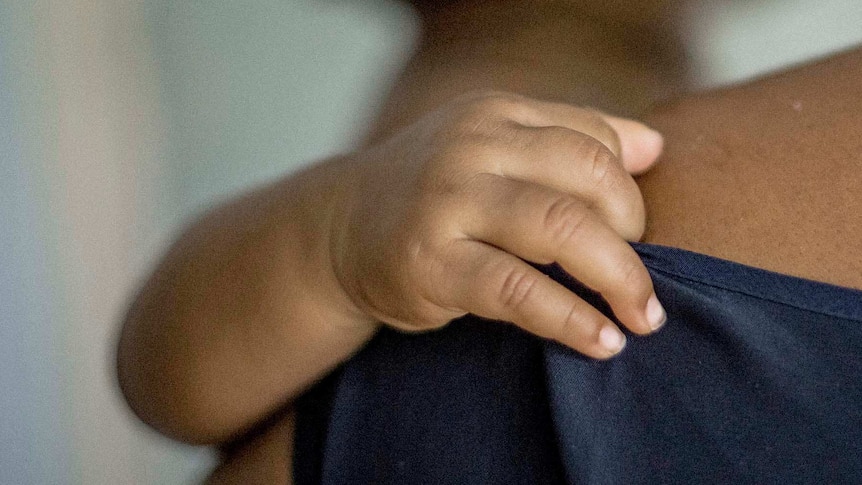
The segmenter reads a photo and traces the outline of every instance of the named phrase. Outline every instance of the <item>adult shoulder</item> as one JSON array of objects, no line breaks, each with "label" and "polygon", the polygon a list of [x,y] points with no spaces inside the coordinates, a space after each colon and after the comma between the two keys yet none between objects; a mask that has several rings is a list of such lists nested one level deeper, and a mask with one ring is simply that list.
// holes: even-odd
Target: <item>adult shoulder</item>
[{"label": "adult shoulder", "polygon": [[783,273],[862,289],[862,135],[862,48],[740,85],[687,97],[655,109],[646,120],[666,136],[665,154],[656,168],[638,179],[647,203],[649,219],[645,242],[674,246]]}]

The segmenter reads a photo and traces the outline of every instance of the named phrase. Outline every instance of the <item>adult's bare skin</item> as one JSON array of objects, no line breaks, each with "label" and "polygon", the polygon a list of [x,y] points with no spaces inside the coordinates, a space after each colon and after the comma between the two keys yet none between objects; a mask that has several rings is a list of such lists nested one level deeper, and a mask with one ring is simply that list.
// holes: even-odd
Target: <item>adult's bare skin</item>
[{"label": "adult's bare skin", "polygon": [[666,150],[658,167],[638,180],[645,197],[649,215],[645,241],[679,247],[775,271],[862,290],[862,137],[862,50],[856,50],[742,86],[698,96],[661,108],[646,119],[666,135]]},{"label": "adult's bare skin", "polygon": [[[737,87],[689,97],[654,111],[647,119],[665,133],[666,149],[658,167],[638,179],[651,215],[644,241],[679,247],[787,274],[862,289],[862,188],[862,139],[857,135],[862,127],[862,48],[807,66]],[[279,479],[289,479],[292,435],[287,428],[269,428],[246,450],[266,459],[255,460],[254,465],[228,460],[213,475],[260,472],[254,466],[283,471]]]}]

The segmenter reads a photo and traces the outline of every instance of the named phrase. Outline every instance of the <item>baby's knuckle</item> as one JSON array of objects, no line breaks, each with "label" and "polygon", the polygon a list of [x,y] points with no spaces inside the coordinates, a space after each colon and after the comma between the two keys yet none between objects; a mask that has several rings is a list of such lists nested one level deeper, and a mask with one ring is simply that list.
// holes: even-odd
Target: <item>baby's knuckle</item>
[{"label": "baby's knuckle", "polygon": [[611,273],[613,277],[613,282],[617,289],[633,293],[644,293],[649,286],[649,276],[641,261],[633,256],[617,263],[615,270]]},{"label": "baby's knuckle", "polygon": [[571,129],[559,126],[548,126],[539,128],[534,137],[536,143],[551,147],[563,153],[577,153],[582,148],[583,142],[583,135]]},{"label": "baby's knuckle", "polygon": [[514,267],[508,269],[503,275],[499,289],[498,300],[502,307],[510,312],[519,313],[526,303],[530,300],[538,286],[539,278],[536,274],[523,268]]},{"label": "baby's knuckle", "polygon": [[584,158],[589,162],[589,176],[595,186],[605,190],[615,188],[619,181],[619,164],[614,154],[603,144],[597,140],[591,138],[583,144]]},{"label": "baby's knuckle", "polygon": [[436,154],[423,169],[419,183],[420,190],[424,193],[450,196],[454,194],[459,194],[476,179],[477,175],[487,172],[489,166],[493,166],[498,150],[486,140],[472,139],[450,144]]},{"label": "baby's knuckle", "polygon": [[505,93],[491,91],[483,93],[475,97],[464,105],[460,117],[464,127],[470,132],[475,132],[484,127],[492,120],[502,120],[516,118],[525,113],[530,108],[519,97]]},{"label": "baby's knuckle", "polygon": [[605,120],[598,111],[591,109],[584,109],[584,119],[583,123],[588,126],[591,133],[596,133],[600,138],[600,140],[617,144],[619,143],[619,138],[617,133]]},{"label": "baby's knuckle", "polygon": [[543,228],[549,236],[558,246],[562,246],[568,243],[577,237],[584,229],[589,217],[588,211],[584,208],[582,203],[573,198],[569,197],[561,196],[549,205],[545,211],[543,219]]}]

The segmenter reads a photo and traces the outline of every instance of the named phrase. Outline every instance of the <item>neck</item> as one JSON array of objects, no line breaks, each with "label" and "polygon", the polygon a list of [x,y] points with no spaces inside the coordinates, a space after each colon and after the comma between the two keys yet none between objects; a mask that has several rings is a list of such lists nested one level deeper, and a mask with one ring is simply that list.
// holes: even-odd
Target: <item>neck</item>
[{"label": "neck", "polygon": [[687,86],[686,59],[676,35],[676,23],[670,15],[665,21],[651,24],[626,16],[608,18],[604,13],[596,13],[568,2],[518,0],[512,1],[460,2],[431,13],[423,11],[424,31],[420,47],[395,86],[372,139],[391,132],[421,114],[464,92],[479,89],[491,89],[515,92],[533,97],[591,106],[621,115],[634,115],[642,112],[653,103]]}]

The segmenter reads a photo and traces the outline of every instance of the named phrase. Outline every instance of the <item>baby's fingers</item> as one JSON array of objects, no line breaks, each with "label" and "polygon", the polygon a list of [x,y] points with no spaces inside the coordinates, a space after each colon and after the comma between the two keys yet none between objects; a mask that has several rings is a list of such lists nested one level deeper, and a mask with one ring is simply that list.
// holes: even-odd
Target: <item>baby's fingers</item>
[{"label": "baby's fingers", "polygon": [[646,268],[631,246],[579,199],[543,186],[497,177],[487,177],[481,181],[485,190],[477,190],[474,205],[477,215],[471,218],[465,231],[471,238],[483,241],[526,260],[542,264],[556,262],[581,282],[601,294],[606,299],[621,322],[636,333],[647,334],[657,329],[663,322],[663,311],[654,295],[652,281]]},{"label": "baby's fingers", "polygon": [[469,240],[460,240],[453,243],[449,268],[450,283],[447,298],[452,305],[486,318],[509,321],[538,336],[555,340],[586,355],[599,359],[608,358],[618,353],[625,346],[625,336],[609,319],[570,291],[539,271],[512,255],[481,242]]},{"label": "baby's fingers", "polygon": [[635,120],[612,116],[596,110],[574,106],[564,103],[543,101],[515,95],[505,95],[523,105],[524,109],[510,110],[511,119],[526,126],[537,127],[564,127],[591,136],[603,144],[621,160],[623,166],[629,173],[638,174],[646,171],[656,162],[663,148],[663,138],[658,132]]}]

